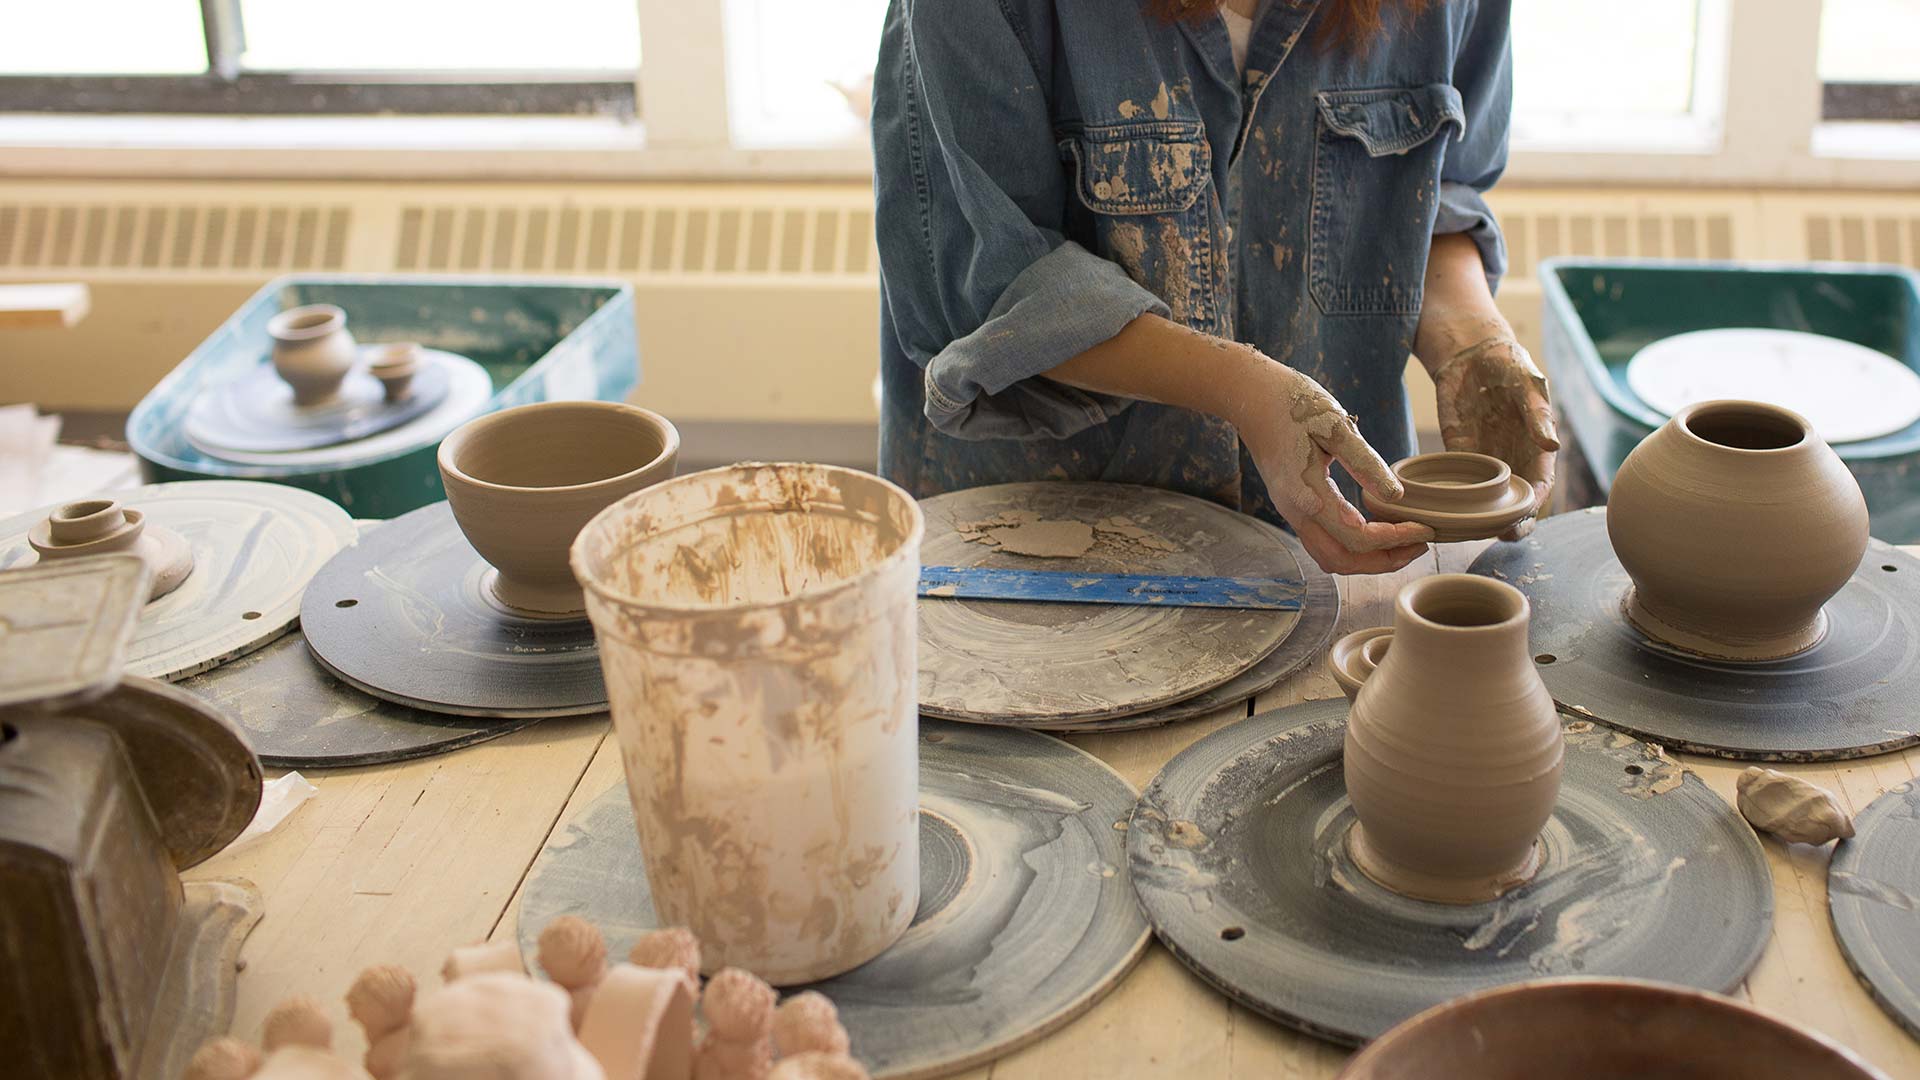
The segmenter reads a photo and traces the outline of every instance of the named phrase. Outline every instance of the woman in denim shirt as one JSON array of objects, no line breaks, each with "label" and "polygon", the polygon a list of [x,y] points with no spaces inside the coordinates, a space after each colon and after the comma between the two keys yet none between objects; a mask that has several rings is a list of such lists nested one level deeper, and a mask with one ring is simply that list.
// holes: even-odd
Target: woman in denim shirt
[{"label": "woman in denim shirt", "polygon": [[1363,486],[1392,499],[1400,489],[1383,463],[1415,448],[1401,371],[1411,351],[1435,377],[1446,445],[1498,455],[1547,495],[1556,445],[1545,383],[1491,300],[1506,253],[1482,194],[1504,169],[1510,105],[1509,0],[1258,0],[1148,0],[891,0],[877,65],[873,124],[882,283],[883,471],[918,496],[1010,480],[1069,479],[1136,483],[1183,491],[1290,525],[1319,564],[1335,572],[1391,572],[1419,555],[1432,534],[1422,526],[1365,522],[1328,470],[1335,459]]}]

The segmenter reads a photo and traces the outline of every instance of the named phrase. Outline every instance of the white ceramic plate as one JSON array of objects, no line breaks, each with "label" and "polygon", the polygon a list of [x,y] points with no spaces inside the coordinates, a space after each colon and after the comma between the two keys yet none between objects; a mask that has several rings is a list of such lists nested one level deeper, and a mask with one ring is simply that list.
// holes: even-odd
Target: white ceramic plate
[{"label": "white ceramic plate", "polygon": [[1652,409],[1669,416],[1696,402],[1720,399],[1754,400],[1786,407],[1804,416],[1828,443],[1856,442],[1890,435],[1920,421],[1920,374],[1885,353],[1840,339],[1796,331],[1752,328],[1733,328],[1690,332],[1662,339],[1642,348],[1627,364],[1627,380],[1630,390]]}]

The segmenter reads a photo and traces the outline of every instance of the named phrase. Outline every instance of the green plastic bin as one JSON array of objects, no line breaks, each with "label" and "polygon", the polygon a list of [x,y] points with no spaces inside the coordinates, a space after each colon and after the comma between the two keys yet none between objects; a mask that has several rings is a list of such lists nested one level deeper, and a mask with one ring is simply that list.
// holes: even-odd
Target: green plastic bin
[{"label": "green plastic bin", "polygon": [[[1561,417],[1563,437],[1570,433],[1577,467],[1564,485],[1574,506],[1604,502],[1615,472],[1630,450],[1665,420],[1628,389],[1626,366],[1637,350],[1657,340],[1693,330],[1754,327],[1804,331],[1843,339],[1874,348],[1920,371],[1920,273],[1902,267],[1847,264],[1774,264],[1673,262],[1642,260],[1548,259],[1538,268],[1544,294],[1543,355]],[[1891,543],[1920,543],[1920,427],[1920,422],[1890,436],[1835,446],[1860,483],[1871,513],[1873,535]]]}]

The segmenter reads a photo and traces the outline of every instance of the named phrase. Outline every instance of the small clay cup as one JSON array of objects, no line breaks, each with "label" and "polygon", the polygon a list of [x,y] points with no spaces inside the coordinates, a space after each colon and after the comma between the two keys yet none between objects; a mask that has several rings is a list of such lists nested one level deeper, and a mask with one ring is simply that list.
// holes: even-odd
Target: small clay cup
[{"label": "small clay cup", "polygon": [[1868,544],[1868,510],[1859,487],[1844,463],[1798,413],[1759,402],[1710,401],[1685,408],[1631,451],[1616,475],[1608,504],[1607,527],[1615,554],[1634,583],[1624,602],[1626,618],[1650,637],[1682,651],[1727,660],[1764,661],[1795,655],[1815,646],[1826,633],[1823,606],[1856,572]]},{"label": "small clay cup", "polygon": [[1337,1080],[1536,1080],[1541,1077],[1684,1077],[1688,1080],[1887,1080],[1885,1075],[1830,1039],[1722,996],[1656,982],[1624,979],[1572,978],[1525,982],[1462,996],[1426,1010],[1392,1028],[1350,1059]]},{"label": "small clay cup", "polygon": [[1350,703],[1357,697],[1360,687],[1384,658],[1391,644],[1393,628],[1388,625],[1355,631],[1335,641],[1329,650],[1326,667]]},{"label": "small clay cup", "polygon": [[494,568],[485,585],[490,597],[512,613],[529,617],[568,618],[585,616],[584,597],[568,562],[570,545],[588,521],[615,500],[673,476],[680,443],[678,432],[667,419],[643,408],[616,402],[566,401],[525,405],[480,417],[455,430],[440,445],[437,462],[457,524],[478,553]]},{"label": "small clay cup", "polygon": [[383,344],[374,348],[368,370],[382,384],[385,398],[390,403],[402,402],[411,394],[411,385],[423,362],[423,349],[417,342]]},{"label": "small clay cup", "polygon": [[123,553],[135,555],[147,564],[150,573],[149,602],[173,591],[188,577],[194,567],[191,547],[181,535],[161,527],[148,525],[141,511],[124,507],[116,500],[101,498],[63,504],[29,531],[29,545],[45,560]]},{"label": "small clay cup", "polygon": [[274,343],[272,359],[276,372],[292,387],[295,405],[304,408],[328,406],[336,402],[341,384],[358,361],[357,345],[347,329],[345,311],[332,304],[316,304],[292,308],[275,315],[268,324],[268,332]]},{"label": "small clay cup", "polygon": [[1389,522],[1416,522],[1434,529],[1436,542],[1454,542],[1494,537],[1535,511],[1533,487],[1523,478],[1515,477],[1507,463],[1489,455],[1460,451],[1448,451],[1414,456],[1395,463],[1392,469],[1405,488],[1401,499],[1389,503],[1363,492],[1363,503],[1373,519]]},{"label": "small clay cup", "polygon": [[1347,834],[1347,850],[1359,869],[1378,883],[1408,897],[1444,903],[1484,902],[1531,879],[1541,860],[1538,838],[1556,803],[1563,762],[1563,737],[1554,704],[1528,652],[1529,602],[1516,588],[1490,578],[1444,573],[1408,584],[1397,594],[1390,649],[1375,645],[1377,664],[1368,675],[1349,664],[1349,674],[1364,678],[1350,708],[1344,743],[1343,775],[1357,821]]}]

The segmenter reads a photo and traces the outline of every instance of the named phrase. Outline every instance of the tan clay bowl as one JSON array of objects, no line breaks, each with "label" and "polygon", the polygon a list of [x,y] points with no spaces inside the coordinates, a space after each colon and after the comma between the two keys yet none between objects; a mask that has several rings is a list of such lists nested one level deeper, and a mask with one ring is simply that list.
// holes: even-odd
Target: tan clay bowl
[{"label": "tan clay bowl", "polygon": [[455,520],[473,547],[495,570],[488,580],[489,596],[515,613],[544,617],[576,617],[584,614],[584,597],[568,563],[570,544],[590,519],[619,498],[673,476],[679,447],[678,432],[668,420],[648,410],[615,402],[570,401],[532,404],[482,416],[458,428],[440,444],[438,464]]},{"label": "tan clay bowl", "polygon": [[1392,466],[1405,489],[1401,500],[1387,503],[1363,492],[1363,502],[1373,519],[1389,522],[1414,522],[1434,528],[1436,542],[1454,542],[1494,537],[1535,511],[1532,484],[1513,474],[1507,463],[1488,455],[1454,450],[1409,457]]},{"label": "tan clay bowl", "polygon": [[1393,626],[1381,626],[1353,632],[1335,641],[1328,651],[1327,669],[1350,702],[1355,699],[1361,685],[1385,656],[1392,640]]},{"label": "tan clay bowl", "polygon": [[1689,1080],[1887,1080],[1886,1076],[1831,1040],[1719,995],[1647,981],[1620,979],[1550,979],[1512,985],[1457,998],[1423,1012],[1389,1030],[1352,1058],[1337,1080],[1538,1080],[1542,1077],[1671,1077]]}]

